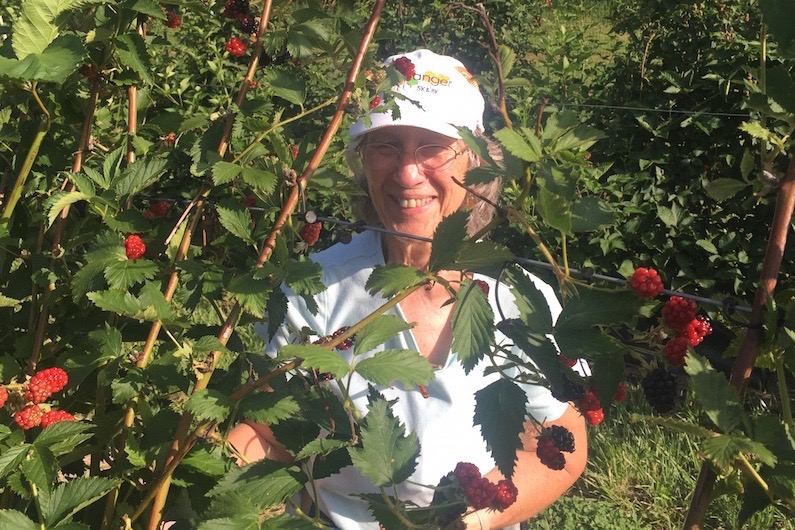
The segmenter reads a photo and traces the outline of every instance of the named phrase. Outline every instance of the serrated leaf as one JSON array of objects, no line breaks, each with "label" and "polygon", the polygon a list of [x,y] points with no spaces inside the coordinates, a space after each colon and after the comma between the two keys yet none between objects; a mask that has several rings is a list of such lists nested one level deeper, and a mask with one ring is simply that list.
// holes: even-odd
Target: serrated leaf
[{"label": "serrated leaf", "polygon": [[58,36],[43,52],[26,55],[24,59],[18,60],[0,56],[0,76],[22,81],[29,81],[33,80],[45,82],[62,83],[83,63],[88,53],[79,37],[70,34]]},{"label": "serrated leaf", "polygon": [[413,387],[417,385],[426,385],[434,376],[433,366],[421,355],[417,351],[403,349],[399,350],[392,349],[379,352],[373,356],[363,360],[355,365],[354,371],[369,381],[381,386],[390,386],[396,381],[400,382],[404,387]]},{"label": "serrated leaf", "polygon": [[137,33],[132,33],[128,34],[120,35],[116,38],[116,51],[120,60],[124,65],[132,70],[148,83],[153,83],[150,72],[152,68],[145,42],[142,36]]},{"label": "serrated leaf", "polygon": [[224,199],[216,206],[216,210],[219,216],[219,220],[224,228],[233,235],[241,239],[248,244],[254,244],[254,240],[251,236],[251,226],[252,220],[251,215],[245,205],[238,201],[231,199]]},{"label": "serrated leaf", "polygon": [[96,291],[88,293],[87,296],[96,306],[102,310],[127,316],[135,316],[140,310],[137,300],[133,295],[126,291],[114,290],[107,290],[105,291]]},{"label": "serrated leaf", "polygon": [[158,285],[153,282],[145,284],[138,299],[139,305],[145,308],[145,315],[147,320],[166,321],[172,319],[175,313],[170,303],[165,298]]},{"label": "serrated leaf", "polygon": [[25,460],[27,454],[32,447],[30,444],[21,444],[5,449],[0,454],[0,478],[4,477],[15,470],[21,462]]},{"label": "serrated leaf", "polygon": [[766,128],[758,122],[743,122],[739,129],[747,133],[753,137],[761,140],[766,142],[770,141],[771,137],[771,132]]},{"label": "serrated leaf", "polygon": [[381,294],[385,298],[391,298],[403,290],[425,282],[429,279],[426,274],[416,268],[398,264],[377,265],[367,280],[365,287],[371,295]]},{"label": "serrated leaf", "polygon": [[159,270],[158,265],[152,261],[144,258],[134,260],[124,259],[108,264],[105,268],[104,275],[111,289],[125,290],[134,285],[155,278]]},{"label": "serrated leaf", "polygon": [[594,128],[583,125],[581,125],[567,131],[555,140],[552,147],[551,152],[556,153],[568,150],[573,150],[582,151],[588,149],[599,140],[605,138],[605,134]]},{"label": "serrated leaf", "polygon": [[219,458],[219,455],[204,447],[199,447],[191,450],[189,454],[183,459],[180,465],[193,469],[204,475],[211,477],[220,477],[224,475],[227,468],[225,459]]},{"label": "serrated leaf", "polygon": [[595,326],[605,326],[629,321],[638,314],[643,301],[633,293],[628,291],[607,291],[592,289],[580,289],[579,295],[568,300],[557,320],[555,327],[555,334],[576,333],[578,330]]},{"label": "serrated leaf", "polygon": [[272,289],[270,280],[266,278],[258,278],[255,271],[249,271],[241,275],[236,276],[230,281],[227,290],[240,305],[243,310],[257,318],[261,318],[265,313],[267,302]]},{"label": "serrated leaf", "polygon": [[126,3],[125,7],[133,11],[151,16],[156,19],[165,20],[166,16],[160,4],[152,0],[134,0],[131,2]]},{"label": "serrated leaf", "polygon": [[573,201],[570,205],[571,209],[571,228],[572,232],[577,233],[593,231],[611,226],[616,223],[616,213],[612,207],[607,203],[594,196],[587,196]]},{"label": "serrated leaf", "polygon": [[16,299],[0,294],[0,307],[10,307],[12,308],[21,306],[22,302],[21,300]]},{"label": "serrated leaf", "polygon": [[443,219],[436,228],[433,238],[431,255],[428,267],[429,271],[437,271],[447,269],[456,263],[457,257],[460,250],[463,249],[465,240],[467,236],[466,229],[468,214],[463,211],[458,211]]},{"label": "serrated leaf", "polygon": [[562,197],[551,192],[544,187],[541,187],[538,192],[537,204],[542,218],[546,224],[564,234],[570,234],[572,229],[572,218],[569,201]]},{"label": "serrated leaf", "polygon": [[311,344],[299,345],[290,345],[288,344],[281,349],[279,355],[287,358],[297,357],[303,359],[302,367],[315,369],[322,373],[329,372],[333,374],[335,378],[341,378],[347,375],[350,371],[350,366],[342,359],[338,353],[318,345]]},{"label": "serrated leaf", "polygon": [[18,530],[40,530],[40,526],[34,522],[21,512],[11,509],[0,509],[0,528]]},{"label": "serrated leaf", "polygon": [[693,351],[686,356],[685,371],[690,375],[689,384],[695,395],[696,399],[700,402],[708,416],[721,432],[729,433],[742,422],[745,413],[736,390],[723,375],[715,370],[706,358]]},{"label": "serrated leaf", "polygon": [[158,181],[165,171],[168,164],[168,160],[163,158],[150,158],[148,159],[140,159],[125,168],[118,178],[114,180],[112,184],[115,191],[120,197],[124,197],[138,193]]},{"label": "serrated leaf", "polygon": [[47,524],[53,526],[100,499],[117,484],[118,480],[100,477],[79,477],[66,483],[59,484],[52,493],[46,506],[42,506],[42,514]]},{"label": "serrated leaf", "polygon": [[221,422],[226,419],[230,412],[232,407],[232,403],[224,393],[213,389],[204,389],[192,395],[185,404],[185,409],[192,414],[197,420],[212,420],[217,422]]},{"label": "serrated leaf", "polygon": [[270,195],[275,189],[278,179],[276,175],[272,172],[260,169],[248,167],[244,167],[242,170],[242,180],[256,190],[266,195]]},{"label": "serrated leaf", "polygon": [[213,183],[218,186],[232,182],[242,171],[242,167],[239,165],[224,161],[219,161],[212,165],[212,173]]},{"label": "serrated leaf", "polygon": [[296,456],[296,460],[302,460],[311,456],[323,455],[327,455],[336,450],[350,446],[350,442],[345,440],[340,440],[323,438],[319,438],[311,441],[302,448]]},{"label": "serrated leaf", "polygon": [[506,337],[510,338],[519,349],[531,360],[554,390],[563,388],[565,376],[563,369],[563,365],[560,361],[556,347],[546,335],[540,335],[533,332],[522,322],[517,319],[508,319],[499,323],[498,328]]},{"label": "serrated leaf", "polygon": [[261,526],[259,522],[259,517],[257,513],[250,513],[246,514],[237,514],[233,516],[206,520],[202,522],[198,525],[197,530],[261,530]]},{"label": "serrated leaf", "polygon": [[532,331],[541,334],[547,334],[552,332],[553,321],[549,306],[545,296],[535,285],[526,271],[522,269],[509,268],[505,273],[505,281],[511,288],[520,317]]},{"label": "serrated leaf", "polygon": [[51,425],[45,429],[38,435],[34,441],[34,446],[38,448],[46,448],[56,456],[63,453],[64,449],[70,451],[85,440],[90,439],[92,435],[87,432],[95,427],[88,423],[77,421],[63,421]]},{"label": "serrated leaf", "polygon": [[282,69],[271,69],[267,76],[268,87],[273,94],[287,101],[296,105],[302,105],[306,96],[306,87],[305,83],[301,77]]},{"label": "serrated leaf", "polygon": [[300,406],[293,396],[287,396],[274,392],[259,392],[249,396],[240,403],[240,412],[244,418],[260,423],[265,423],[271,425],[277,424],[281,421],[294,417],[300,412]]},{"label": "serrated leaf", "polygon": [[49,209],[48,216],[48,223],[47,228],[49,228],[64,208],[82,200],[87,200],[89,197],[85,194],[81,192],[55,192],[48,204]]},{"label": "serrated leaf", "polygon": [[404,331],[411,329],[412,325],[408,324],[400,317],[393,315],[379,315],[376,319],[357,333],[354,348],[354,353],[358,355],[369,351],[382,344],[391,338]]},{"label": "serrated leaf", "polygon": [[451,348],[456,354],[466,373],[473,369],[485,355],[490,352],[494,341],[494,315],[490,305],[480,287],[472,281],[466,281],[456,294],[456,304],[453,309],[452,320],[453,339]]},{"label": "serrated leaf", "polygon": [[719,467],[723,469],[729,469],[740,456],[741,454],[752,453],[757,459],[770,466],[775,465],[777,460],[775,456],[761,444],[744,437],[725,434],[711,437],[705,440],[702,445],[702,449],[705,456]]},{"label": "serrated leaf", "polygon": [[494,137],[513,155],[527,162],[536,162],[542,158],[541,144],[534,135],[527,139],[517,132],[508,128],[504,128],[494,133]]},{"label": "serrated leaf", "polygon": [[502,378],[475,392],[476,401],[474,419],[474,425],[480,425],[483,438],[490,450],[497,466],[504,476],[510,479],[513,475],[516,453],[522,444],[519,436],[524,430],[527,395],[517,384],[507,379]]},{"label": "serrated leaf", "polygon": [[30,457],[21,463],[21,468],[26,479],[29,483],[33,484],[38,488],[40,499],[44,499],[49,493],[53,485],[56,481],[59,466],[52,452],[47,447],[38,447],[35,445],[31,448]]},{"label": "serrated leaf", "polygon": [[788,68],[782,64],[777,64],[767,67],[767,74],[766,93],[771,98],[786,111],[790,113],[795,113],[795,82],[791,76]]},{"label": "serrated leaf", "polygon": [[453,262],[447,265],[447,270],[460,270],[475,271],[495,265],[501,265],[506,262],[511,261],[514,257],[510,250],[502,245],[489,241],[477,241],[475,242],[466,242]]},{"label": "serrated leaf", "polygon": [[208,498],[228,493],[238,494],[246,498],[257,506],[266,507],[281,504],[284,500],[303,487],[301,479],[303,475],[296,467],[287,468],[282,464],[268,460],[264,460],[246,466],[242,468],[234,468],[227,472],[207,494]]},{"label": "serrated leaf", "polygon": [[737,193],[750,186],[750,183],[734,179],[726,178],[718,178],[708,182],[705,186],[705,190],[710,198],[719,201],[729,199],[736,195]]},{"label": "serrated leaf", "polygon": [[381,396],[371,392],[367,413],[362,423],[361,434],[362,448],[348,448],[354,466],[377,486],[384,487],[398,484],[404,481],[414,472],[420,452],[419,441],[415,433],[406,434],[405,428],[394,416],[387,401]]}]

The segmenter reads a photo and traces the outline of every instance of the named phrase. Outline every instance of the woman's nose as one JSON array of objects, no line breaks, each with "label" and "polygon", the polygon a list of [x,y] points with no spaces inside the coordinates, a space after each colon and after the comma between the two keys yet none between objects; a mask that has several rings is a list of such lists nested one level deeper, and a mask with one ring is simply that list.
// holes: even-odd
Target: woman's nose
[{"label": "woman's nose", "polygon": [[403,151],[400,156],[394,177],[398,183],[405,187],[411,187],[425,180],[425,176],[421,168],[417,163],[413,151]]}]

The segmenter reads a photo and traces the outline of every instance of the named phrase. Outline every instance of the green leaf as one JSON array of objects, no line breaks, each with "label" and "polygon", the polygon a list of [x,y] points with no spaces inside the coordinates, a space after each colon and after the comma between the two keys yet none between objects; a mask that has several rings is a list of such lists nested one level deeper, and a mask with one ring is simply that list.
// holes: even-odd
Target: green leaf
[{"label": "green leaf", "polygon": [[248,167],[244,167],[242,170],[242,180],[256,190],[266,195],[270,195],[275,189],[278,179],[274,173],[260,169]]},{"label": "green leaf", "polygon": [[125,197],[138,193],[144,189],[158,181],[165,171],[168,164],[168,160],[163,158],[150,158],[148,159],[140,159],[125,168],[119,176],[113,182],[113,188],[120,197]]},{"label": "green leaf", "polygon": [[555,335],[564,335],[595,326],[605,326],[629,321],[636,316],[643,301],[633,293],[629,291],[605,291],[593,289],[579,289],[579,295],[568,300],[561,313],[555,326]]},{"label": "green leaf", "polygon": [[504,128],[494,133],[494,137],[513,155],[527,162],[536,162],[541,159],[542,155],[541,146],[538,138],[533,135],[526,138],[517,132],[508,128]]},{"label": "green leaf", "polygon": [[770,466],[775,465],[776,461],[776,457],[768,450],[763,445],[741,436],[723,434],[707,438],[702,445],[702,449],[705,457],[714,463],[720,468],[724,470],[730,469],[738,458],[743,454],[751,453],[762,462]]},{"label": "green leaf", "polygon": [[447,265],[447,270],[463,270],[470,271],[479,270],[494,265],[501,265],[506,262],[511,261],[514,257],[510,250],[502,245],[489,241],[477,241],[475,242],[466,242],[459,252],[455,260]]},{"label": "green leaf", "polygon": [[397,380],[405,387],[409,388],[418,385],[426,385],[434,376],[434,371],[432,365],[416,351],[403,349],[389,349],[377,353],[373,356],[363,360],[355,365],[354,371],[369,381],[381,386],[390,386]]},{"label": "green leaf", "polygon": [[509,285],[522,321],[534,332],[540,334],[547,334],[552,332],[553,321],[549,306],[545,296],[535,285],[524,269],[508,268],[504,274],[505,283]]},{"label": "green leaf", "polygon": [[0,528],[18,530],[40,530],[41,527],[22,513],[18,511],[10,509],[0,509]]},{"label": "green leaf", "polygon": [[219,161],[212,165],[212,176],[214,185],[219,186],[231,182],[241,174],[243,168],[239,165],[224,161]]},{"label": "green leaf", "polygon": [[695,395],[704,408],[707,415],[722,433],[730,433],[743,419],[745,413],[736,390],[722,374],[714,370],[708,360],[691,350],[686,358],[685,371],[690,375],[689,384]]},{"label": "green leaf", "polygon": [[616,222],[616,213],[612,207],[607,203],[594,196],[588,196],[573,201],[570,205],[571,209],[571,228],[572,232],[577,233],[593,231],[611,226]]},{"label": "green leaf", "polygon": [[453,309],[452,322],[453,335],[452,348],[467,373],[472,370],[485,355],[490,352],[494,341],[494,315],[485,295],[479,286],[471,281],[466,281],[456,294],[456,304]]},{"label": "green leaf", "polygon": [[141,79],[148,83],[153,83],[151,75],[152,67],[145,42],[142,36],[137,33],[122,34],[116,38],[116,50],[119,58],[123,65],[129,68],[139,75]]},{"label": "green leaf", "polygon": [[33,446],[29,444],[21,444],[3,450],[0,454],[0,478],[4,477],[15,470],[22,461],[24,461],[29,451]]},{"label": "green leaf", "polygon": [[705,186],[705,190],[710,198],[719,201],[729,199],[736,195],[740,191],[750,186],[750,183],[728,178],[718,178],[708,182]]},{"label": "green leaf", "polygon": [[167,321],[171,319],[175,316],[175,312],[171,305],[166,299],[160,289],[159,285],[153,282],[145,283],[138,300],[140,306],[145,307],[145,318],[150,321]]},{"label": "green leaf", "polygon": [[367,325],[357,333],[354,348],[354,353],[358,355],[369,351],[382,344],[391,338],[402,332],[412,328],[412,326],[399,317],[394,315],[379,315],[374,321]]},{"label": "green leaf", "polygon": [[165,20],[166,18],[163,9],[158,3],[153,0],[134,0],[125,4],[125,7],[135,12],[145,14],[151,17],[161,20]]},{"label": "green leaf", "polygon": [[90,439],[93,435],[87,432],[93,430],[94,426],[86,422],[74,421],[63,421],[51,425],[45,429],[38,435],[34,441],[34,446],[38,448],[45,448],[52,452],[55,456],[71,451],[81,443],[86,440]]},{"label": "green leaf", "polygon": [[218,454],[205,447],[195,447],[190,452],[182,461],[180,465],[194,470],[206,476],[219,478],[225,474],[227,467],[225,459],[219,458]]},{"label": "green leaf", "polygon": [[602,132],[594,128],[583,125],[581,125],[573,129],[567,131],[557,138],[550,150],[553,153],[558,153],[562,151],[571,150],[583,151],[588,149],[599,140],[606,137]]},{"label": "green leaf", "polygon": [[251,236],[251,226],[252,220],[251,215],[245,205],[238,201],[233,199],[223,199],[216,207],[220,222],[231,234],[241,239],[248,244],[254,244],[254,240]]},{"label": "green leaf", "polygon": [[754,138],[756,138],[765,142],[770,142],[772,134],[770,130],[763,126],[761,123],[755,121],[753,122],[743,122],[740,127],[740,130],[744,131]]},{"label": "green leaf", "polygon": [[362,448],[348,448],[354,466],[377,486],[386,487],[398,484],[406,480],[415,470],[420,451],[419,442],[415,433],[406,434],[405,428],[393,415],[388,403],[383,397],[373,391],[369,397],[368,411],[362,423],[361,434]]},{"label": "green leaf", "polygon": [[0,307],[18,308],[21,307],[22,301],[20,300],[8,297],[0,293]]},{"label": "green leaf", "polygon": [[56,16],[62,11],[61,6],[62,2],[54,1],[30,0],[22,4],[22,14],[13,24],[12,48],[17,58],[24,59],[29,55],[42,53],[55,39],[59,33],[56,25],[52,23]]},{"label": "green leaf", "polygon": [[39,490],[38,494],[42,499],[49,494],[53,485],[56,481],[59,468],[57,461],[51,451],[45,447],[38,447],[34,445],[27,459],[21,465],[22,470],[25,477],[28,482],[35,485]]},{"label": "green leaf", "polygon": [[158,265],[154,262],[144,258],[136,260],[122,259],[107,265],[104,272],[104,275],[111,289],[125,290],[134,285],[155,278],[159,270]]},{"label": "green leaf", "polygon": [[273,94],[291,103],[301,106],[306,98],[306,86],[302,77],[282,69],[270,69],[266,77],[269,88]]},{"label": "green leaf", "polygon": [[137,315],[140,310],[137,299],[133,295],[126,291],[116,290],[107,290],[105,291],[96,291],[88,293],[87,296],[97,307],[105,311],[131,317]]},{"label": "green leaf", "polygon": [[554,390],[563,388],[565,376],[563,369],[564,365],[560,361],[557,349],[546,335],[539,335],[531,332],[525,324],[516,318],[502,321],[497,328],[507,337],[511,339],[518,348],[531,360]]},{"label": "green leaf", "polygon": [[265,313],[268,299],[272,289],[271,283],[270,279],[257,277],[256,271],[247,271],[242,274],[234,277],[229,283],[227,290],[241,306],[243,310],[260,319]]},{"label": "green leaf", "polygon": [[657,214],[660,220],[668,227],[677,227],[684,216],[684,212],[680,206],[675,204],[669,208],[669,207],[658,205]]},{"label": "green leaf", "polygon": [[403,290],[428,281],[428,276],[416,268],[398,264],[377,265],[367,280],[365,287],[371,295],[375,295],[379,293],[386,298],[391,298]]},{"label": "green leaf", "polygon": [[572,216],[569,201],[564,198],[549,191],[545,187],[540,187],[538,193],[538,209],[545,223],[564,234],[570,234],[572,227]]},{"label": "green leaf", "polygon": [[468,214],[463,211],[458,211],[443,219],[436,228],[433,238],[431,255],[428,267],[430,271],[437,271],[447,269],[451,266],[456,263],[459,251],[464,248],[464,242],[467,236],[466,229]]},{"label": "green leaf", "polygon": [[100,477],[79,477],[66,483],[59,484],[52,493],[46,506],[42,506],[42,513],[47,524],[53,526],[100,499],[118,484],[117,480]]},{"label": "green leaf", "polygon": [[342,359],[338,353],[318,345],[311,344],[299,345],[294,345],[288,344],[280,350],[280,357],[297,357],[303,359],[302,366],[306,368],[313,368],[322,373],[329,372],[339,379],[346,376],[350,371],[350,366]]},{"label": "green leaf", "polygon": [[294,417],[300,412],[300,406],[293,396],[286,396],[276,392],[257,392],[249,396],[240,403],[240,412],[246,419],[260,423],[266,423],[271,425],[278,424],[280,421]]},{"label": "green leaf", "polygon": [[764,22],[769,26],[770,30],[778,44],[778,52],[784,56],[790,58],[795,58],[795,13],[793,13],[791,2],[787,0],[760,0],[759,4],[762,10],[764,17]]},{"label": "green leaf", "polygon": [[254,513],[249,513],[245,514],[237,514],[230,517],[216,518],[202,521],[198,526],[196,530],[261,530],[258,514]]},{"label": "green leaf", "polygon": [[474,419],[474,425],[480,425],[482,435],[490,450],[497,466],[504,476],[510,479],[513,475],[517,451],[521,446],[520,435],[524,430],[527,395],[515,382],[502,378],[475,392],[476,401]]},{"label": "green leaf", "polygon": [[63,83],[84,61],[88,53],[80,38],[70,34],[57,37],[45,50],[40,53],[29,54],[20,60],[12,59],[0,56],[0,76],[22,81],[38,81],[58,83]]},{"label": "green leaf", "polygon": [[318,438],[311,441],[301,449],[296,456],[296,460],[302,460],[311,456],[327,455],[336,450],[350,446],[350,441],[324,438]]},{"label": "green leaf", "polygon": [[232,407],[232,403],[226,394],[220,391],[212,389],[204,389],[197,392],[190,397],[185,404],[185,409],[192,414],[198,420],[212,420],[220,423],[228,417]]},{"label": "green leaf", "polygon": [[64,208],[82,200],[86,200],[90,197],[84,193],[80,192],[55,192],[48,204],[49,209],[48,216],[48,223],[47,228],[51,227],[53,223],[60,213]]},{"label": "green leaf", "polygon": [[303,474],[294,467],[287,468],[283,464],[268,460],[264,460],[239,468],[231,468],[206,495],[210,498],[227,494],[234,494],[243,496],[256,506],[268,507],[280,504],[303,486],[302,478]]}]

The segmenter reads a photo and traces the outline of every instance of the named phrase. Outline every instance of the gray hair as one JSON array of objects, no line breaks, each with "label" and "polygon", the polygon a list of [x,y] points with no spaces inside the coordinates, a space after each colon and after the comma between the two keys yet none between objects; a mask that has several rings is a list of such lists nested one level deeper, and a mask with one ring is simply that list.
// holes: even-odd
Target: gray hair
[{"label": "gray hair", "polygon": [[[471,238],[490,223],[495,214],[495,207],[491,204],[499,204],[502,181],[502,177],[497,177],[486,183],[467,186],[479,196],[472,196],[475,202],[471,208],[467,207],[466,200],[460,209],[469,211],[467,226],[467,233]],[[355,181],[365,193],[354,198],[354,211],[359,218],[372,225],[380,225],[381,223],[369,194],[368,184],[361,161],[359,149],[366,141],[368,135],[365,134],[354,139],[346,148],[345,156]],[[476,136],[485,139],[488,149],[489,155],[498,165],[502,166],[503,158],[501,150],[495,142],[479,132]],[[484,165],[483,160],[472,150],[468,149],[469,170]],[[487,199],[483,201],[480,197]]]}]

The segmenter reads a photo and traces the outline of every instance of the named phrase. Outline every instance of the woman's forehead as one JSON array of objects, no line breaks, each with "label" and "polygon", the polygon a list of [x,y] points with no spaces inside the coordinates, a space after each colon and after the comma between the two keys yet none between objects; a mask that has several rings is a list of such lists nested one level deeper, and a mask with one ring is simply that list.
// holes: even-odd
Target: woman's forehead
[{"label": "woman's forehead", "polygon": [[417,127],[409,126],[391,126],[379,129],[368,134],[368,140],[372,142],[394,142],[417,141],[422,144],[434,143],[435,144],[450,145],[456,142],[457,140],[433,131]]}]

